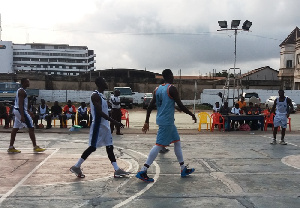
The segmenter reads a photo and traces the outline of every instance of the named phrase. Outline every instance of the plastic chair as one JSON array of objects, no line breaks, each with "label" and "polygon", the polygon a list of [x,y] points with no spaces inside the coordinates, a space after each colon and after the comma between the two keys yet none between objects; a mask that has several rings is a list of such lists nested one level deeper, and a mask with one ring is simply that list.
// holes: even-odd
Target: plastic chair
[{"label": "plastic chair", "polygon": [[216,113],[211,114],[212,123],[211,126],[211,132],[212,130],[213,132],[215,125],[219,125],[218,126],[220,132],[222,127],[221,125],[223,125],[223,129],[225,132],[225,120],[223,116],[219,113],[216,112]]},{"label": "plastic chair", "polygon": [[122,115],[121,120],[126,120],[126,127],[130,128],[129,127],[129,112],[125,109],[121,108],[121,111]]},{"label": "plastic chair", "polygon": [[263,111],[261,112],[266,116],[268,116],[270,113],[268,109],[266,109]]},{"label": "plastic chair", "polygon": [[267,131],[268,124],[272,124],[272,131],[274,129],[274,125],[273,120],[275,115],[276,114],[272,113],[266,116],[265,117],[264,126],[264,130]]},{"label": "plastic chair", "polygon": [[201,131],[201,124],[206,124],[207,128],[207,130],[209,130],[208,128],[208,124],[211,130],[211,119],[210,115],[206,112],[200,112],[198,115],[199,120],[199,124],[198,131]]}]

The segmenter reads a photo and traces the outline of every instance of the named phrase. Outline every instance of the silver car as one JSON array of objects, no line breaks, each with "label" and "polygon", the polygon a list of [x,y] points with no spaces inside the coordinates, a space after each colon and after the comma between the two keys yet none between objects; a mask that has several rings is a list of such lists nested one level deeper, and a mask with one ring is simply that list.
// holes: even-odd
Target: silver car
[{"label": "silver car", "polygon": [[[271,96],[266,100],[265,105],[267,105],[268,103],[269,108],[272,108],[274,103],[275,99],[279,97],[277,96]],[[294,109],[293,112],[293,113],[297,111],[297,105],[292,99],[292,104]]]}]

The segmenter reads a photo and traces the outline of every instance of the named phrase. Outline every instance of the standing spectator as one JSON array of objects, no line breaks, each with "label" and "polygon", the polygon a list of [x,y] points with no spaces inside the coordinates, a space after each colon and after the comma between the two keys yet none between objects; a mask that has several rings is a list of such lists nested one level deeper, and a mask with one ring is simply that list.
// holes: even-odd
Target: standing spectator
[{"label": "standing spectator", "polygon": [[279,97],[274,102],[273,106],[270,113],[274,113],[275,111],[273,136],[273,141],[270,143],[274,145],[276,144],[276,138],[278,127],[280,126],[282,127],[281,134],[281,141],[278,143],[282,145],[287,145],[287,144],[284,140],[286,130],[287,126],[287,120],[291,112],[293,112],[293,106],[292,102],[290,98],[284,96],[284,90],[280,90],[278,91]]},{"label": "standing spectator", "polygon": [[64,107],[63,112],[64,113],[63,120],[66,125],[66,120],[70,119],[71,117],[72,121],[72,125],[74,125],[75,119],[76,109],[74,105],[73,106],[71,100],[68,100],[67,105]]},{"label": "standing spectator", "polygon": [[[115,90],[114,93],[115,94],[111,96],[110,101],[112,107],[111,112],[112,119],[117,120],[115,121],[121,122],[122,113],[121,112],[121,107],[120,97],[120,92],[119,90]],[[116,126],[116,134],[119,135],[123,135],[120,131],[120,126],[115,124],[112,121],[110,124],[111,132],[112,134],[114,130],[114,126]]]},{"label": "standing spectator", "polygon": [[62,121],[62,107],[60,106],[59,105],[58,101],[55,101],[53,106],[51,108],[51,118],[54,119],[58,118],[60,121],[60,128],[63,128]]},{"label": "standing spectator", "polygon": [[5,123],[4,128],[7,129],[9,128],[9,114],[8,116],[6,105],[5,107],[4,103],[0,102],[0,119],[4,119],[5,121]]},{"label": "standing spectator", "polygon": [[87,123],[82,127],[87,127],[87,125],[89,122],[89,116],[88,111],[86,105],[86,103],[85,102],[81,102],[81,106],[79,106],[78,111],[78,122],[80,126],[80,122],[83,120],[87,120]]},{"label": "standing spectator", "polygon": [[39,119],[43,119],[47,121],[47,124],[46,129],[50,129],[52,127],[51,122],[51,115],[49,113],[49,109],[47,105],[45,104],[45,100],[43,99],[41,99],[41,105],[39,105],[38,110],[38,117]]}]

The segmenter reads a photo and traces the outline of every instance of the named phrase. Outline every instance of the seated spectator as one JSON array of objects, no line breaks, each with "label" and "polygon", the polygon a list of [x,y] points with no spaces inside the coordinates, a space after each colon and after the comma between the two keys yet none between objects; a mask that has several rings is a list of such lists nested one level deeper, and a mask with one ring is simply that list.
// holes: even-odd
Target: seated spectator
[{"label": "seated spectator", "polygon": [[216,102],[214,107],[213,108],[213,113],[218,112],[220,111],[220,107],[219,102]]},{"label": "seated spectator", "polygon": [[45,104],[45,100],[43,99],[41,99],[41,103],[38,108],[38,117],[40,120],[43,119],[47,121],[47,124],[46,129],[50,129],[52,127],[51,122],[51,115],[49,113],[49,109],[47,105]]},{"label": "seated spectator", "polygon": [[4,128],[7,129],[9,128],[9,116],[7,112],[6,105],[5,107],[4,103],[0,102],[0,119],[4,119],[5,121],[5,123]]},{"label": "seated spectator", "polygon": [[[228,114],[232,111],[231,110],[228,106],[228,102],[226,100],[224,103],[220,108],[220,114],[223,115],[230,115]],[[228,118],[225,118],[225,129],[229,129],[230,128]],[[222,122],[221,119],[220,122]]]},{"label": "seated spectator", "polygon": [[53,106],[51,108],[51,118],[53,119],[58,118],[60,121],[60,128],[63,128],[62,121],[62,107],[60,106],[59,105],[58,101],[55,101]]},{"label": "seated spectator", "polygon": [[33,121],[33,125],[37,128],[36,129],[40,128],[38,126],[38,123],[39,117],[37,113],[37,109],[34,107],[32,99],[30,102],[29,100],[28,108],[28,112],[31,117]]},{"label": "seated spectator", "polygon": [[64,123],[66,124],[66,120],[70,119],[71,117],[72,121],[72,125],[74,125],[75,119],[76,109],[74,105],[73,106],[71,100],[68,100],[67,105],[64,107],[63,112],[64,113],[63,118]]},{"label": "seated spectator", "polygon": [[[249,102],[249,106],[247,107],[246,108],[246,115],[255,115],[259,114],[258,111],[259,113],[258,109],[257,109],[254,107],[252,102]],[[256,118],[255,120],[251,120],[251,124],[249,120],[245,122],[250,126],[251,130],[258,130],[258,121]]]},{"label": "seated spectator", "polygon": [[225,115],[230,115],[228,114],[232,111],[231,110],[228,106],[228,102],[226,102],[228,101],[224,102],[224,105],[220,107],[220,114]]},{"label": "seated spectator", "polygon": [[[239,107],[239,103],[236,103],[234,107],[231,109],[231,113],[236,115],[240,115],[241,109]],[[238,122],[240,125],[244,123],[244,121],[238,121],[240,122],[236,121],[232,121],[231,124],[231,129],[234,129],[234,125],[237,130],[238,126]]]},{"label": "seated spectator", "polygon": [[242,95],[241,98],[241,99],[242,100],[238,101],[239,107],[241,110],[241,112],[239,113],[243,114],[246,108],[246,104],[245,99]]},{"label": "seated spectator", "polygon": [[[89,122],[89,116],[88,111],[86,105],[86,103],[84,102],[82,102],[80,107],[78,109],[78,121],[79,125],[84,126],[82,127],[87,127],[87,126]],[[87,123],[84,125],[80,125],[84,123],[81,123],[82,119],[83,120],[87,120]]]},{"label": "seated spectator", "polygon": [[256,103],[255,102],[254,109],[254,115],[258,115],[261,114],[261,110],[260,106]]}]

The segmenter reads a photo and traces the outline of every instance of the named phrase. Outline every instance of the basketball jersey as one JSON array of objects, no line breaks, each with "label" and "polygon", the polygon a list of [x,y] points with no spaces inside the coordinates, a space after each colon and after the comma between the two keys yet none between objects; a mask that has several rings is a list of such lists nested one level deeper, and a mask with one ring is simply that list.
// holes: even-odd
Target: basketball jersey
[{"label": "basketball jersey", "polygon": [[24,103],[23,108],[24,106],[24,111],[28,111],[28,99],[27,94],[25,90],[26,89],[20,88],[19,88],[16,93],[15,102],[14,108],[17,109],[19,109],[20,105],[19,107],[19,99],[18,95],[20,90],[23,89],[25,93]]},{"label": "basketball jersey", "polygon": [[112,102],[120,102],[120,98],[121,97],[112,95],[110,101],[110,102],[112,106],[112,108],[116,109],[120,109],[121,108],[120,104],[116,105]]},{"label": "basketball jersey", "polygon": [[284,100],[285,101],[280,102],[279,99],[280,98],[277,98],[276,103],[276,115],[280,115],[284,116],[287,115],[288,109],[287,100],[286,96]]},{"label": "basketball jersey", "polygon": [[[108,106],[107,102],[104,98],[102,93],[101,93],[96,90],[97,91],[94,91],[92,95],[95,93],[97,93],[100,97],[101,100],[102,98],[102,111],[106,114],[108,115]],[[91,113],[93,120],[94,121],[97,115],[96,114],[95,107],[91,99],[90,100],[90,105]],[[101,119],[101,124],[109,126],[109,121],[105,119]]]},{"label": "basketball jersey", "polygon": [[156,120],[157,125],[174,125],[174,118],[175,106],[175,102],[173,98],[169,95],[169,88],[173,85],[169,84],[162,84],[164,85],[160,85],[156,90],[155,96],[156,96],[157,113]]}]

